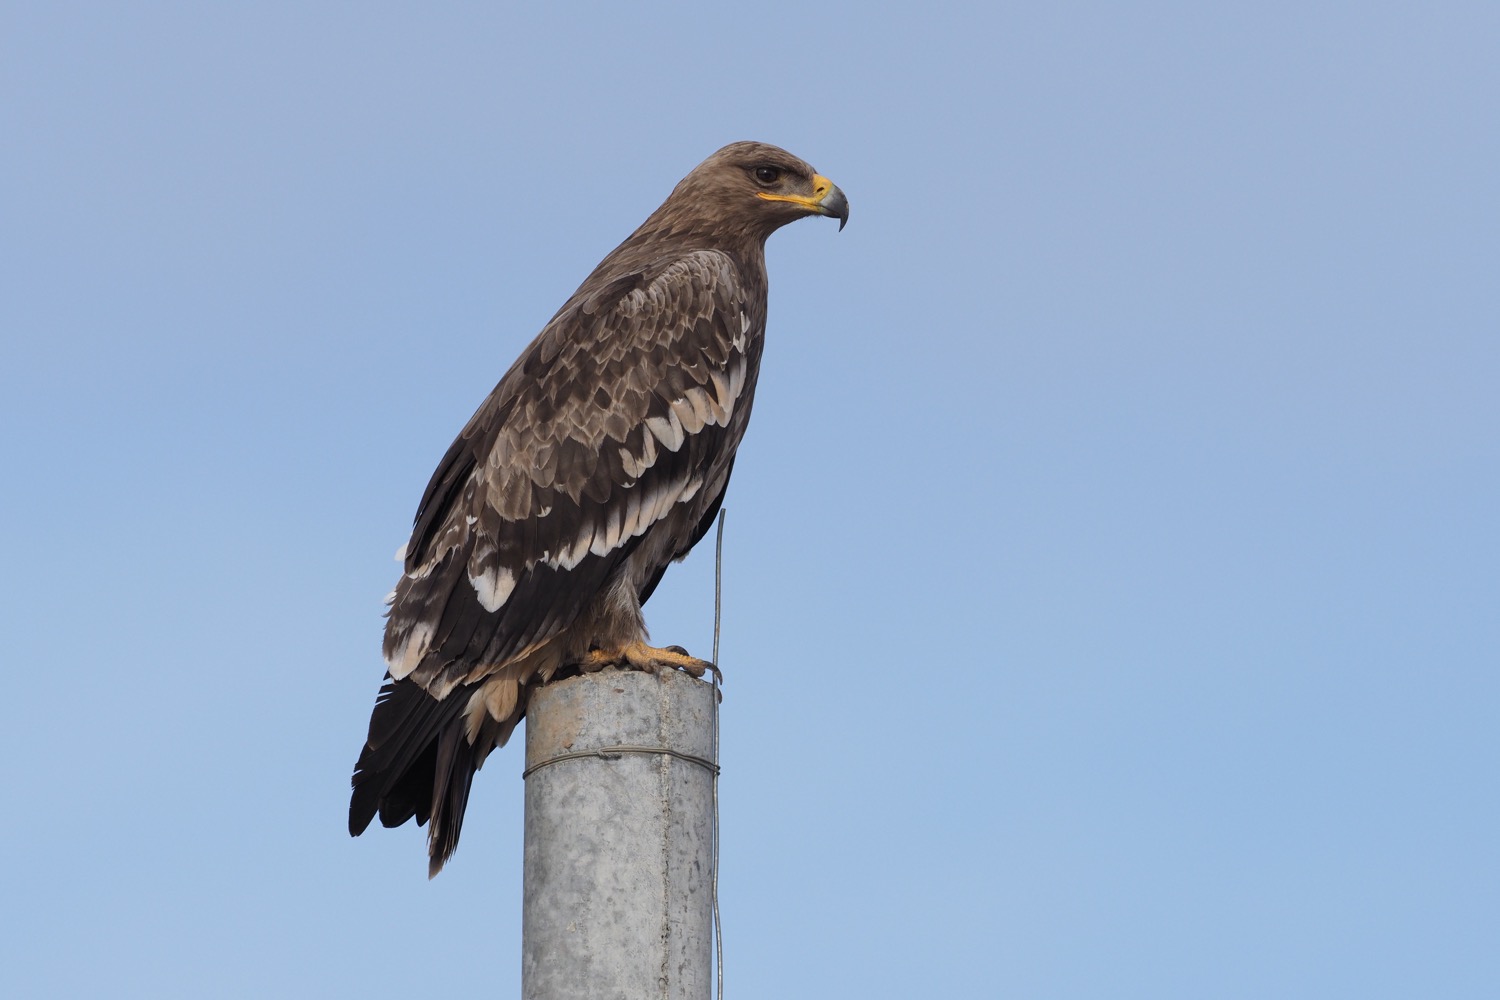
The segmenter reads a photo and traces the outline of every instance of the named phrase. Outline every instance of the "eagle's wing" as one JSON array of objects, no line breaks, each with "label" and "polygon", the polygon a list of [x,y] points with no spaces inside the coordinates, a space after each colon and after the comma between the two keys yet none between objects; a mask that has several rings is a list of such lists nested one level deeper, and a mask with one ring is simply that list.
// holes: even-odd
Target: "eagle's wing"
[{"label": "eagle's wing", "polygon": [[646,566],[640,597],[649,596],[668,560],[684,555],[701,536],[719,503],[749,411],[760,344],[731,258],[719,252],[700,250],[577,293],[512,366],[451,446],[426,489],[406,551],[403,575],[392,595],[384,648],[388,669],[354,775],[348,827],[357,836],[378,813],[385,826],[430,819],[430,873],[439,869],[456,845],[472,776],[495,743],[503,743],[524,711],[525,694],[511,677],[509,710],[476,732],[465,722],[465,693],[576,622],[638,545],[649,539],[662,564]]},{"label": "eagle's wing", "polygon": [[[410,678],[438,697],[552,638],[576,619],[647,532],[681,521],[677,505],[690,502],[711,482],[721,491],[727,473],[749,403],[748,313],[733,263],[726,254],[701,250],[610,282],[591,294],[586,287],[563,308],[507,373],[450,448],[423,496],[405,558],[405,572],[393,595],[384,648],[392,679]],[[696,540],[696,518],[669,547],[671,557],[683,555]]]}]

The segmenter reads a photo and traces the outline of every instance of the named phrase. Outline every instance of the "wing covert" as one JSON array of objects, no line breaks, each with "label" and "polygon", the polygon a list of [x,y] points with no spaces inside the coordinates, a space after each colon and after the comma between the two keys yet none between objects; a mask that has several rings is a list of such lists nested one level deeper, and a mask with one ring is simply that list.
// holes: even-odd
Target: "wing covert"
[{"label": "wing covert", "polygon": [[718,251],[697,251],[589,292],[587,282],[512,366],[453,443],[426,489],[408,546],[403,577],[393,593],[384,650],[392,677],[411,676],[438,697],[476,669],[501,662],[558,633],[576,618],[645,535],[711,483],[720,492],[744,423],[759,344],[747,340],[748,320],[732,259]]}]

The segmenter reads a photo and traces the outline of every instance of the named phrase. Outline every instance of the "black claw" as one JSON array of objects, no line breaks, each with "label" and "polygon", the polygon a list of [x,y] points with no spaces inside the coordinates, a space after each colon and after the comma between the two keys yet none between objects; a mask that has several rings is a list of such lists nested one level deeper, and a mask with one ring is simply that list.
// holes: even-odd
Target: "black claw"
[{"label": "black claw", "polygon": [[668,651],[681,655],[688,656],[692,655],[685,648],[679,645],[670,645],[665,647],[664,648]]}]

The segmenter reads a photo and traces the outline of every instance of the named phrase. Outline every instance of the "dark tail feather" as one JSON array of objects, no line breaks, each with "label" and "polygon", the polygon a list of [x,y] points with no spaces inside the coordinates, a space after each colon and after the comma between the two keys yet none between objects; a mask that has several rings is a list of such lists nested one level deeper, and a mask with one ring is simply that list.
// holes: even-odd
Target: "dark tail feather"
[{"label": "dark tail feather", "polygon": [[361,835],[378,813],[383,826],[396,827],[415,817],[420,826],[429,821],[429,876],[435,875],[456,849],[473,776],[492,745],[482,737],[475,746],[465,739],[462,712],[468,701],[468,691],[460,686],[438,701],[413,681],[387,679],[372,714],[368,738],[354,769],[348,826],[352,836]]},{"label": "dark tail feather", "polygon": [[463,736],[463,728],[460,724],[451,726],[440,735],[436,743],[436,757],[433,771],[434,783],[431,798],[432,818],[428,833],[429,879],[437,874],[456,849],[473,776],[479,765],[474,749]]}]

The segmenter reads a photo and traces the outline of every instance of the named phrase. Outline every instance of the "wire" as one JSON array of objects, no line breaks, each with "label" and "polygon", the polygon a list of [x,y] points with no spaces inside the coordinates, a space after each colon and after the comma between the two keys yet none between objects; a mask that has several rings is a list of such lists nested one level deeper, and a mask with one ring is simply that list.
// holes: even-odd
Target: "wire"
[{"label": "wire", "polygon": [[667,747],[654,747],[635,745],[617,745],[602,748],[564,753],[539,762],[523,771],[522,776],[523,780],[546,766],[569,760],[592,758],[607,760],[617,760],[625,754],[656,754],[665,755],[701,766],[716,776],[719,769],[714,761]]},{"label": "wire", "polygon": [[713,702],[712,715],[713,743],[712,796],[713,813],[712,830],[712,870],[711,891],[717,991],[717,1000],[723,1000],[723,950],[718,888],[719,884],[719,801],[718,791],[719,775],[719,706],[722,699],[721,691],[722,673],[718,668],[719,660],[722,596],[722,546],[726,511],[721,507],[718,519],[715,553],[715,582],[713,660],[716,668],[713,673]]}]

